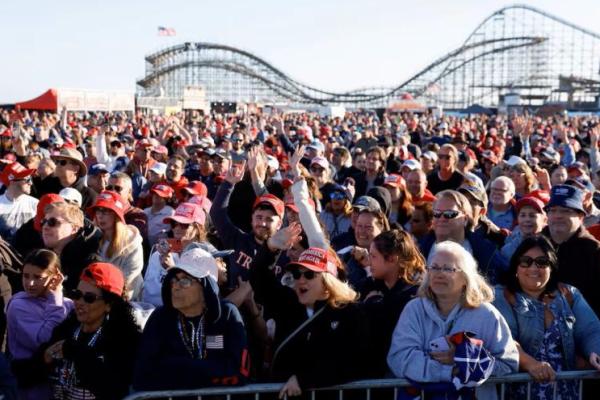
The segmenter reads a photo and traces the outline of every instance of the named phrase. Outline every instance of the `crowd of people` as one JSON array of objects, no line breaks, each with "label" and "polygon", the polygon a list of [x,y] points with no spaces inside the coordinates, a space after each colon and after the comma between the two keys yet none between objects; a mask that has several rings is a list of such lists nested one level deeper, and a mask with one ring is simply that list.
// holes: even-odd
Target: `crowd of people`
[{"label": "crowd of people", "polygon": [[[0,109],[0,291],[5,313],[0,331],[6,334],[6,360],[0,360],[0,380],[7,382],[5,398],[34,399],[119,399],[134,391],[185,389],[264,382],[281,382],[280,396],[303,396],[308,390],[361,379],[398,377],[411,380],[402,397],[421,393],[495,399],[496,387],[485,383],[488,378],[523,371],[531,374],[533,399],[551,399],[558,371],[600,368],[600,170],[598,118],[562,116],[443,116],[350,111],[343,117],[325,117],[310,113],[203,114],[191,111],[170,115],[68,112],[54,113]],[[578,398],[578,385],[563,380],[555,387],[561,399]],[[507,394],[517,399],[527,395],[527,385],[513,384]]]}]

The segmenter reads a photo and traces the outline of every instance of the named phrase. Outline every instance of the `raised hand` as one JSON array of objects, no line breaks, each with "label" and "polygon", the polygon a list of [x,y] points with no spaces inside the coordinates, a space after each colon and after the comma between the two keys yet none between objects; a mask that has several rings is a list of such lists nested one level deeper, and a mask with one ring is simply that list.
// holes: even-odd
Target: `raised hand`
[{"label": "raised hand", "polygon": [[297,147],[295,151],[292,155],[289,160],[289,164],[290,170],[293,176],[297,177],[301,175],[300,165],[300,161],[303,157],[305,153],[306,148],[303,144],[302,146]]},{"label": "raised hand", "polygon": [[286,227],[281,229],[269,238],[267,242],[268,247],[273,251],[278,250],[286,250],[292,247],[296,242],[300,241],[301,237],[302,228],[299,223],[295,222]]},{"label": "raised hand", "polygon": [[224,179],[228,182],[234,185],[238,183],[243,179],[245,170],[246,162],[245,160],[240,163],[232,164],[230,168],[228,169]]}]

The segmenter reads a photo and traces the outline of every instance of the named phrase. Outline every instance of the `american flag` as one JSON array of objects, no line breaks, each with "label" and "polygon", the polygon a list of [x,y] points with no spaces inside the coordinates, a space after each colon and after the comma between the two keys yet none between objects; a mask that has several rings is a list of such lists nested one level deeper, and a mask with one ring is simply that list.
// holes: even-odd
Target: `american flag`
[{"label": "american flag", "polygon": [[169,28],[161,26],[159,26],[158,29],[158,36],[175,36],[176,34],[176,30],[173,28]]}]

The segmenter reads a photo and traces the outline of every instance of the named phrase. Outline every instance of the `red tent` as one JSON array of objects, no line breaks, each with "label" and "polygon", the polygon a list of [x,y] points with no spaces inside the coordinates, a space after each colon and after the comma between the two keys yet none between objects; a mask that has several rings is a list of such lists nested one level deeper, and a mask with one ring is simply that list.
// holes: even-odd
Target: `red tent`
[{"label": "red tent", "polygon": [[31,100],[23,102],[16,103],[14,107],[20,107],[20,109],[29,110],[37,110],[50,111],[57,112],[58,108],[57,89],[50,89],[41,95]]}]

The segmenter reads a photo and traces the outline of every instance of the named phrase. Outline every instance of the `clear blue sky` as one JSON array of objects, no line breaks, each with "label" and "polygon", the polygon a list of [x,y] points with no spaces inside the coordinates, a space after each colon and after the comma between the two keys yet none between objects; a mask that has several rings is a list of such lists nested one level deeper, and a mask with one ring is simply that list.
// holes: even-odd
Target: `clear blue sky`
[{"label": "clear blue sky", "polygon": [[[461,45],[465,38],[486,16],[510,3],[493,0],[417,1],[395,0],[345,1],[311,0],[294,1],[278,0],[221,0],[217,1],[195,0],[120,0],[60,0],[16,1],[4,0],[1,7],[2,59],[0,63],[0,102],[23,100],[36,96],[50,87],[135,90],[135,79],[144,76],[144,55],[166,46],[185,41],[206,41],[236,46],[262,57],[294,78],[318,88],[333,90],[347,90],[359,87],[397,84],[435,59]],[[523,1],[593,31],[600,32],[600,2],[596,0]],[[158,25],[176,28],[176,38],[157,37]]]}]

